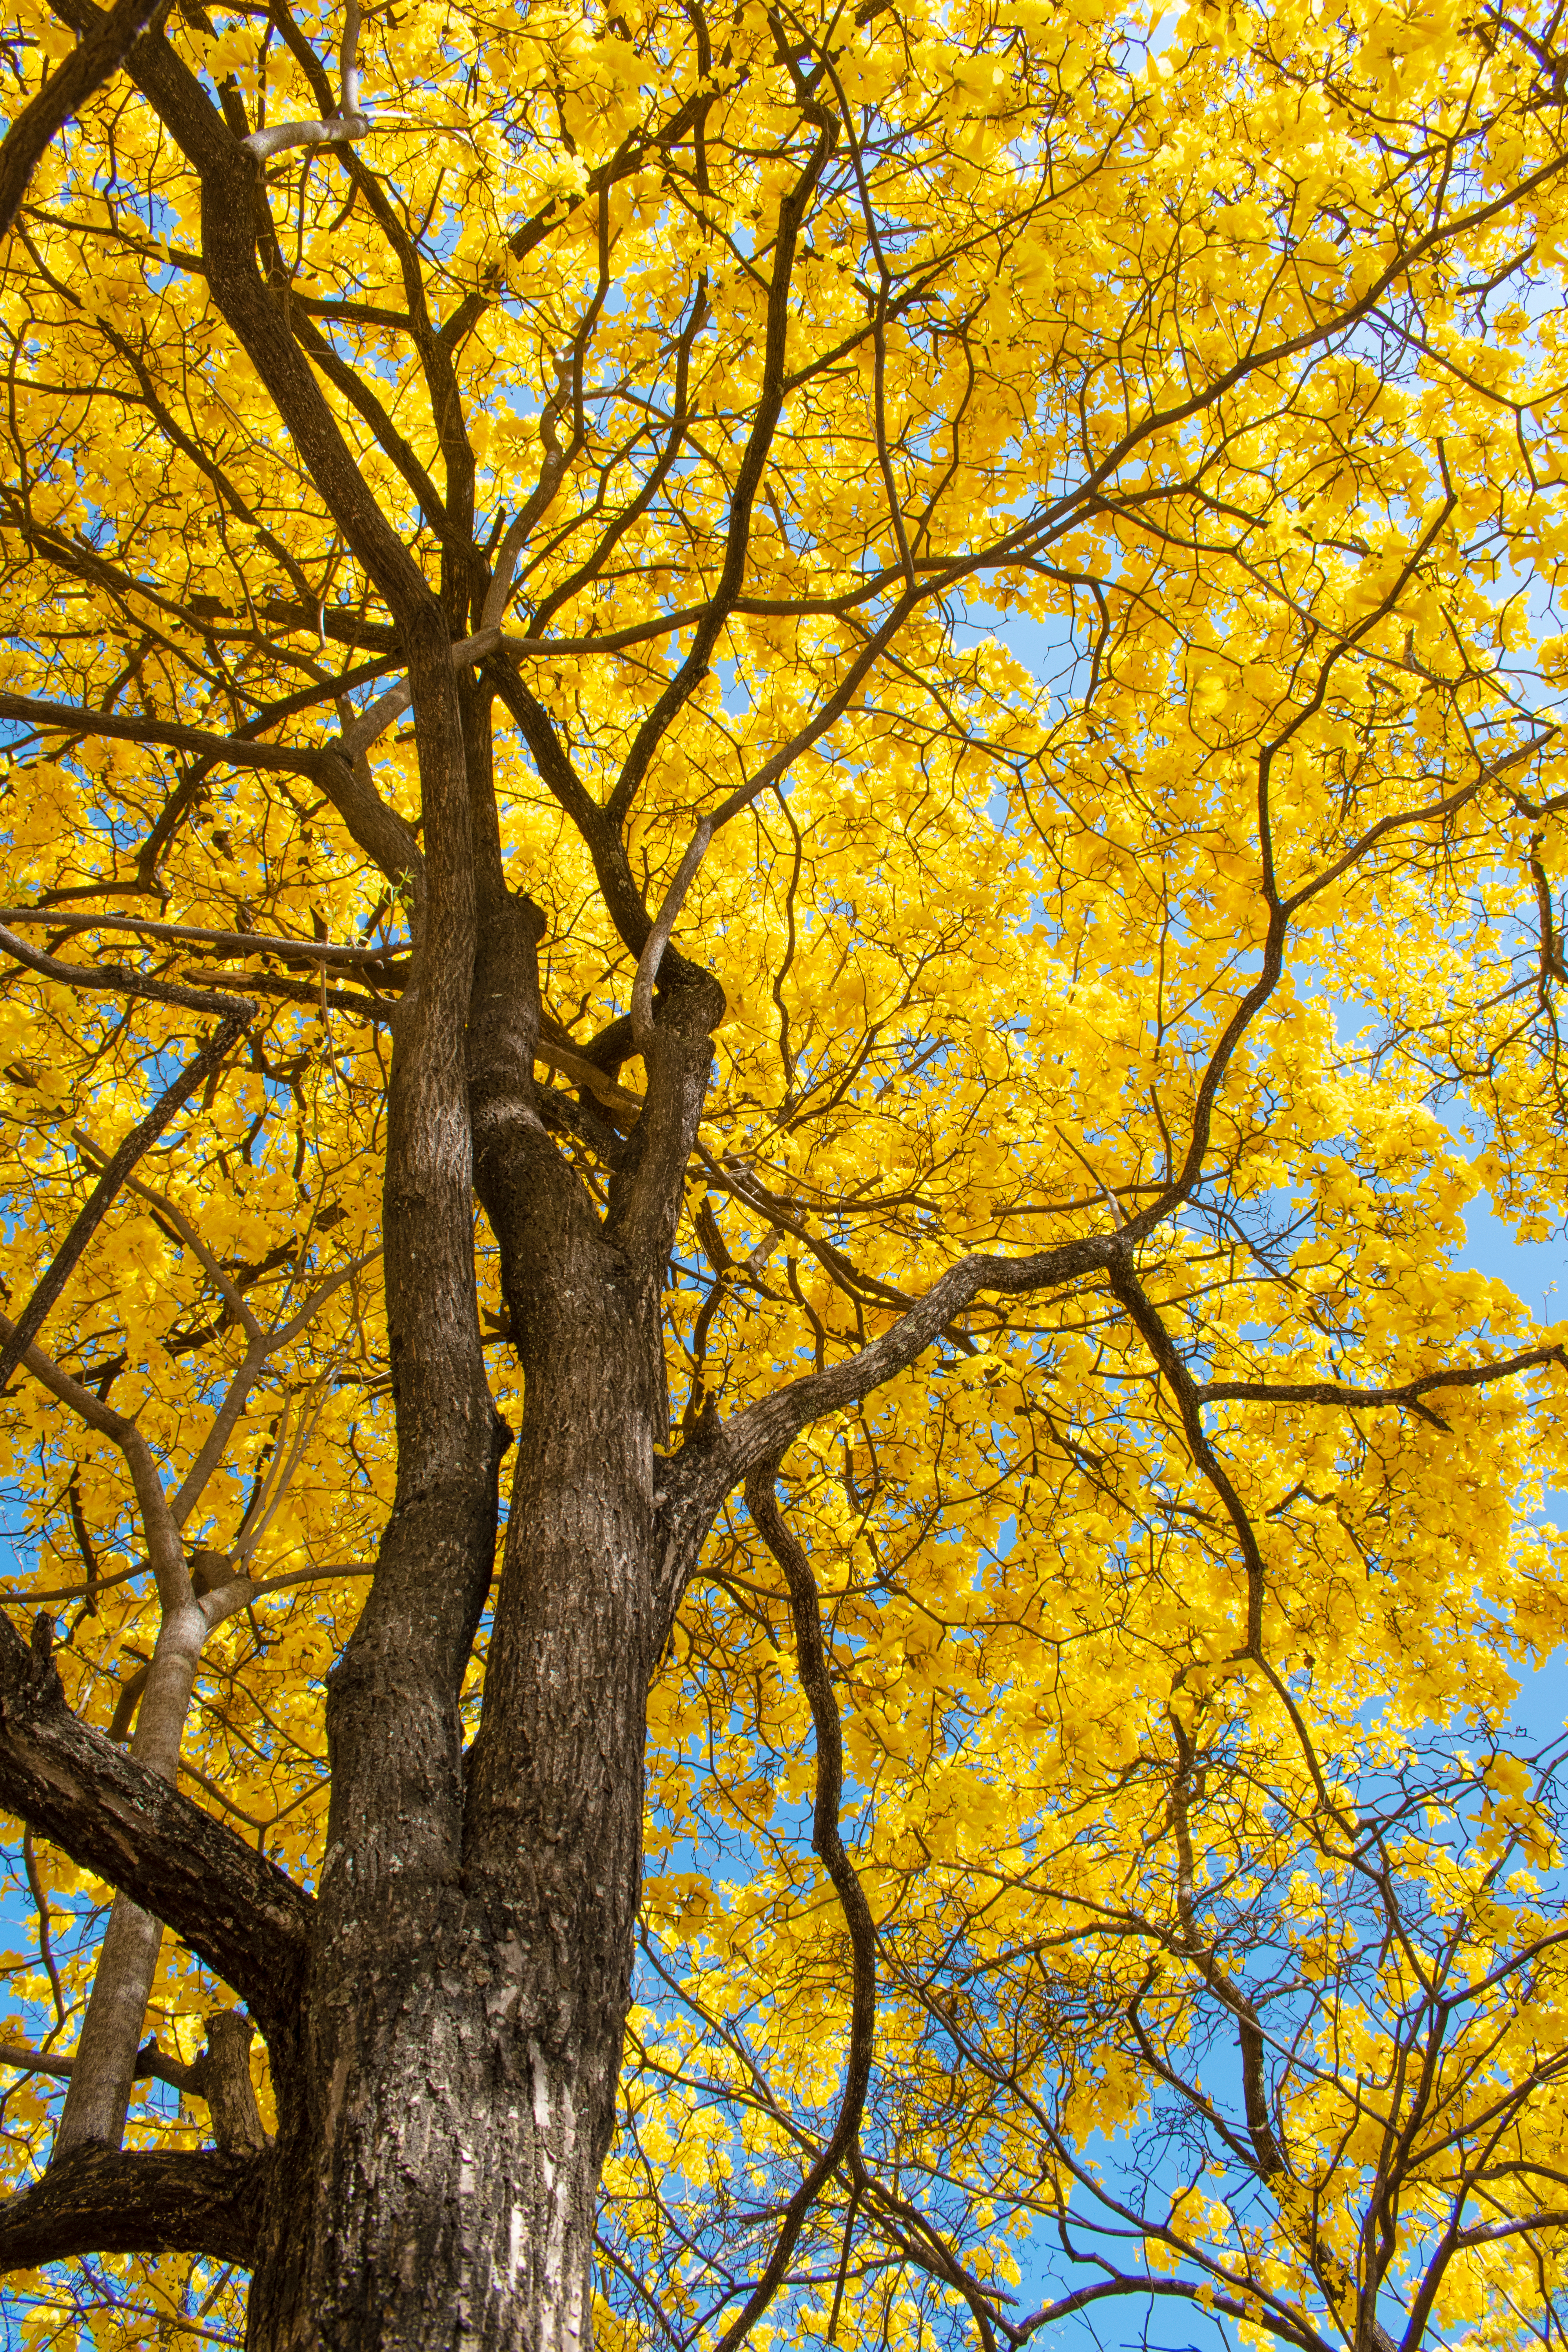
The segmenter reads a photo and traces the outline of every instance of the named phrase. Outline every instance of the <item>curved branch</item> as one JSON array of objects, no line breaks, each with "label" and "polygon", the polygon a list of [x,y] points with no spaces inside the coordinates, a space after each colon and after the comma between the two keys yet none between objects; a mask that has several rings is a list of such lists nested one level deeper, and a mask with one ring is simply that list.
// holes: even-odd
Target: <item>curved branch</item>
[{"label": "curved branch", "polygon": [[[162,1605],[169,1612],[180,1609],[190,1598],[190,1587],[184,1550],[148,1441],[139,1427],[75,1380],[34,1342],[22,1358],[28,1370],[50,1393],[118,1448],[126,1463],[140,1512],[148,1555]],[[0,1312],[0,1339],[8,1339],[15,1329],[10,1318]]]},{"label": "curved branch", "polygon": [[1251,1521],[1236,1487],[1208,1437],[1202,1417],[1202,1399],[1178,1348],[1166,1330],[1161,1316],[1138,1280],[1130,1252],[1122,1255],[1111,1270],[1110,1285],[1145,1342],[1175,1402],[1193,1463],[1219,1496],[1233,1527],[1243,1560],[1247,1591],[1245,1655],[1263,1663],[1263,1608],[1267,1587],[1266,1565]]},{"label": "curved branch", "polygon": [[802,1683],[810,1705],[817,1746],[813,1845],[835,1885],[853,1948],[853,1984],[848,2058],[837,2123],[786,2207],[772,2255],[749,2299],[720,2340],[716,2352],[734,2352],[777,2293],[812,2205],[839,2163],[855,2149],[869,2078],[876,2028],[876,1935],[866,1896],[842,1843],[838,1824],[843,1764],[840,1722],[824,1643],[817,1589],[806,1554],[783,1520],[774,1492],[778,1462],[755,1467],[746,1482],[746,1505],[788,1584]]},{"label": "curved branch", "polygon": [[[361,78],[357,51],[362,20],[359,0],[347,0],[340,58],[341,108],[333,116],[322,120],[302,119],[257,131],[240,142],[242,148],[263,162],[295,146],[309,144],[349,143],[369,134],[377,125],[360,103]],[[395,114],[382,119],[392,123],[402,118]]]},{"label": "curved branch", "polygon": [[367,114],[356,112],[323,120],[305,119],[276,125],[249,135],[240,142],[245,151],[263,162],[297,146],[348,143],[363,137],[377,127]]},{"label": "curved branch", "polygon": [[92,912],[67,918],[58,908],[0,908],[0,924],[36,923],[75,933],[121,930],[176,943],[190,943],[237,956],[266,955],[282,962],[349,969],[353,973],[370,968],[375,980],[382,980],[384,965],[389,980],[399,960],[411,954],[413,942],[398,940],[381,946],[354,946],[279,935],[216,929],[144,918]]},{"label": "curved branch", "polygon": [[[146,719],[0,692],[0,717],[17,719],[43,731],[121,740],[185,751],[199,759],[307,776],[327,793],[353,839],[395,887],[410,883],[417,907],[422,898],[424,859],[411,826],[378,795],[366,772],[356,768],[352,752],[341,752],[341,738],[321,748],[294,747],[214,734],[178,723]],[[174,992],[166,1002],[196,1003],[193,992]],[[156,993],[158,984],[146,982],[143,992]],[[209,1009],[211,1000],[202,1000],[197,1009]]]},{"label": "curved branch", "polygon": [[1118,1234],[1083,1236],[1015,1260],[983,1252],[967,1255],[947,1270],[916,1303],[867,1346],[835,1365],[789,1382],[725,1422],[709,1441],[689,1443],[669,1461],[657,1500],[664,1534],[658,1601],[668,1622],[722,1500],[760,1463],[777,1458],[798,1433],[820,1417],[870,1392],[914,1362],[984,1290],[1016,1297],[1104,1273],[1128,1257],[1127,1238]]},{"label": "curved branch", "polygon": [[74,1861],[109,1881],[168,1925],[243,1998],[268,2038],[293,2031],[313,1906],[310,1898],[280,1871],[144,1766],[79,1721],[68,1707],[48,1650],[48,1620],[40,1618],[30,1649],[0,1614],[0,1802],[47,1837]]}]

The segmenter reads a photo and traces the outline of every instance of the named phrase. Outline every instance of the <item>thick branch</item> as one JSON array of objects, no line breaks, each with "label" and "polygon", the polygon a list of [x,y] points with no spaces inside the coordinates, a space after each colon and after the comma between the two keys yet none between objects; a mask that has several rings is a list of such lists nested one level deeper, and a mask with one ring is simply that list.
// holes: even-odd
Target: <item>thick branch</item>
[{"label": "thick branch", "polygon": [[194,2252],[248,2266],[254,2260],[257,2231],[271,2158],[269,2152],[163,2151],[119,2154],[84,2145],[61,2157],[42,2179],[0,2205],[0,2273],[92,2252]]},{"label": "thick branch", "polygon": [[191,2070],[191,2086],[209,2107],[214,2137],[220,2147],[232,2152],[254,2155],[265,2147],[267,2141],[249,2073],[249,2050],[253,2036],[252,2025],[240,2011],[230,2009],[209,2017],[207,2044]]},{"label": "thick branch", "polygon": [[605,1233],[641,1268],[662,1265],[673,1245],[683,1176],[695,1143],[705,1103],[712,1056],[711,1034],[724,1016],[724,994],[717,981],[704,974],[690,979],[684,969],[679,982],[664,994],[660,1017],[645,1047],[647,1086],[643,1106],[614,1181]]},{"label": "thick branch", "polygon": [[[201,2097],[213,2110],[214,2137],[220,2147],[257,2151],[267,2143],[248,2073],[248,2051],[254,2030],[240,2011],[229,2010],[209,2020],[209,2042],[195,2061],[184,2062],[163,2051],[153,2035],[137,2052],[132,2081],[159,2080],[187,2096]],[[35,2051],[24,2045],[0,2042],[0,2065],[70,2081],[78,2062],[75,2054]]]},{"label": "thick branch", "polygon": [[639,957],[632,994],[631,1017],[633,1034],[639,1051],[647,1055],[651,1048],[654,1031],[653,993],[663,953],[669,941],[676,919],[711,836],[712,824],[706,817],[699,823]]},{"label": "thick branch", "polygon": [[245,2000],[265,2035],[292,2028],[312,1908],[310,1899],[279,1870],[151,1771],[78,1720],[68,1708],[47,1648],[47,1620],[41,1620],[31,1649],[0,1614],[0,1802],[47,1837],[74,1861],[121,1888],[171,1927]]},{"label": "thick branch", "polygon": [[53,138],[123,63],[132,47],[162,6],[163,0],[118,0],[118,4],[95,25],[17,116],[0,143],[0,236],[10,229],[22,205],[31,175]]}]

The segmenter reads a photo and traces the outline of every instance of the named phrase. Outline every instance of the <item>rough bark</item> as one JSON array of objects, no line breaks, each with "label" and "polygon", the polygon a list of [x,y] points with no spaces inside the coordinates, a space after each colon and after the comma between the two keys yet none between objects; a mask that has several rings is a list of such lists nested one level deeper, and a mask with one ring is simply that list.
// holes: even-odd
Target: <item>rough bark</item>
[{"label": "rough bark", "polygon": [[387,1312],[400,1444],[397,1485],[369,1601],[329,1691],[331,1796],[298,2064],[279,2078],[279,2157],[249,2309],[254,2345],[452,2343],[456,2261],[468,2150],[482,2141],[489,2042],[473,2023],[483,2019],[484,1950],[472,1940],[460,1878],[462,1788],[458,1702],[462,1675],[492,1572],[500,1461],[505,1439],[484,1379],[471,1266],[471,1179],[461,1056],[473,930],[462,842],[449,848],[430,778],[426,797],[430,948],[398,1029],[393,1066],[384,1213]]},{"label": "rough bark", "polygon": [[[158,2080],[205,2102],[210,2109],[214,2143],[227,2152],[258,2153],[268,2145],[249,2071],[249,2053],[255,2027],[243,2011],[233,2009],[216,2012],[208,2020],[208,2043],[195,2061],[185,2062],[162,2051],[154,2035],[136,2053],[132,2080]],[[24,2045],[0,2043],[0,2064],[70,2081],[79,2061],[80,2052],[73,2055],[33,2050]],[[57,2137],[54,2161],[62,2155]]]},{"label": "rough bark", "polygon": [[241,2011],[232,2009],[214,2013],[209,2019],[207,2045],[190,2071],[186,2087],[205,2101],[210,2111],[213,2137],[219,2148],[232,2154],[257,2155],[268,2146],[249,2072],[249,2051],[253,2037],[253,2026]]},{"label": "rough bark", "polygon": [[257,2219],[272,2162],[268,2152],[160,2151],[124,2154],[82,2146],[54,2165],[43,2178],[0,2205],[0,2273],[91,2252],[195,2252],[242,2264],[254,2260]]},{"label": "rough bark", "polygon": [[[603,1223],[546,1130],[531,1074],[539,1016],[536,910],[506,892],[490,814],[487,698],[470,692],[463,712],[479,940],[467,1030],[465,1135],[471,1117],[475,1162],[463,1170],[464,1252],[470,1182],[496,1230],[526,1395],[479,1737],[460,1780],[454,1736],[398,1828],[400,1867],[370,1875],[363,1859],[386,1822],[386,1684],[371,1707],[357,1699],[364,1626],[332,1691],[333,1804],[298,2109],[251,2294],[255,2345],[572,2347],[587,2341],[589,2271],[599,2172],[611,2134],[638,1899],[645,1706],[653,1651],[654,1465],[668,1428],[659,1315],[663,1271],[721,997],[710,982],[688,995],[658,1050],[668,1111],[650,1118]],[[417,1655],[423,1701],[456,1691],[482,1586],[452,1616],[452,1649],[435,1655],[411,1584],[427,1595],[432,1546],[462,1531],[449,1494],[439,1521],[394,1518],[368,1621],[383,1622],[391,1656]],[[395,1137],[387,1183],[389,1304],[398,1298],[395,1237],[413,1229]],[[426,1358],[434,1337],[429,1280],[405,1295]],[[410,1395],[405,1457],[416,1460],[431,1400]],[[410,1591],[396,1591],[395,1538],[409,1544]],[[485,1528],[494,1528],[496,1452],[491,1454]]]}]

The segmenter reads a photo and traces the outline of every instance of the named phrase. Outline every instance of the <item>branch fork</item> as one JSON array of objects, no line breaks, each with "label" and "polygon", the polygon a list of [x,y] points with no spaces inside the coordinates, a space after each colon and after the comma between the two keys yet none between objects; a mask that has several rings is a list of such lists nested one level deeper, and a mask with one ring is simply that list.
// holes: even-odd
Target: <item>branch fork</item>
[{"label": "branch fork", "polygon": [[361,106],[358,48],[361,22],[360,0],[347,0],[340,63],[341,109],[327,119],[299,119],[256,131],[239,142],[243,150],[263,165],[274,156],[297,147],[352,143],[381,127],[388,127],[412,119],[401,110],[385,111],[376,121]]}]

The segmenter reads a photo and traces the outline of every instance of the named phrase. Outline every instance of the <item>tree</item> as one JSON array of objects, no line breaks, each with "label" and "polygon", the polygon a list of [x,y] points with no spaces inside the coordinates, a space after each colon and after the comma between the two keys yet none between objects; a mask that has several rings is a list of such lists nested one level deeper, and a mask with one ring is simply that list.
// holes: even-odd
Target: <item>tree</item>
[{"label": "tree", "polygon": [[[1556,18],[1438,5],[1197,6],[1177,23],[1096,5],[489,11],[426,1],[330,16],[180,0],[38,163],[5,253],[4,689],[9,769],[6,1417],[33,1639],[0,1630],[0,1773],[38,1937],[11,2032],[19,2189],[0,2213],[0,2261],[88,2261],[66,2303],[108,2330],[244,2323],[253,2347],[538,2347],[807,2335],[1018,2343],[1074,2311],[1173,2297],[1295,2347],[1552,2337],[1565,2221],[1556,1751],[1509,1732],[1514,1664],[1563,1638],[1562,1563],[1539,1507],[1563,1462],[1564,1329],[1458,1262],[1479,1192],[1528,1238],[1563,1213],[1562,639],[1549,634],[1562,531],[1563,79]],[[107,70],[123,37],[85,0],[26,1],[8,52],[19,98],[74,41]],[[122,2145],[139,2079],[199,2104],[142,2112]]]}]

